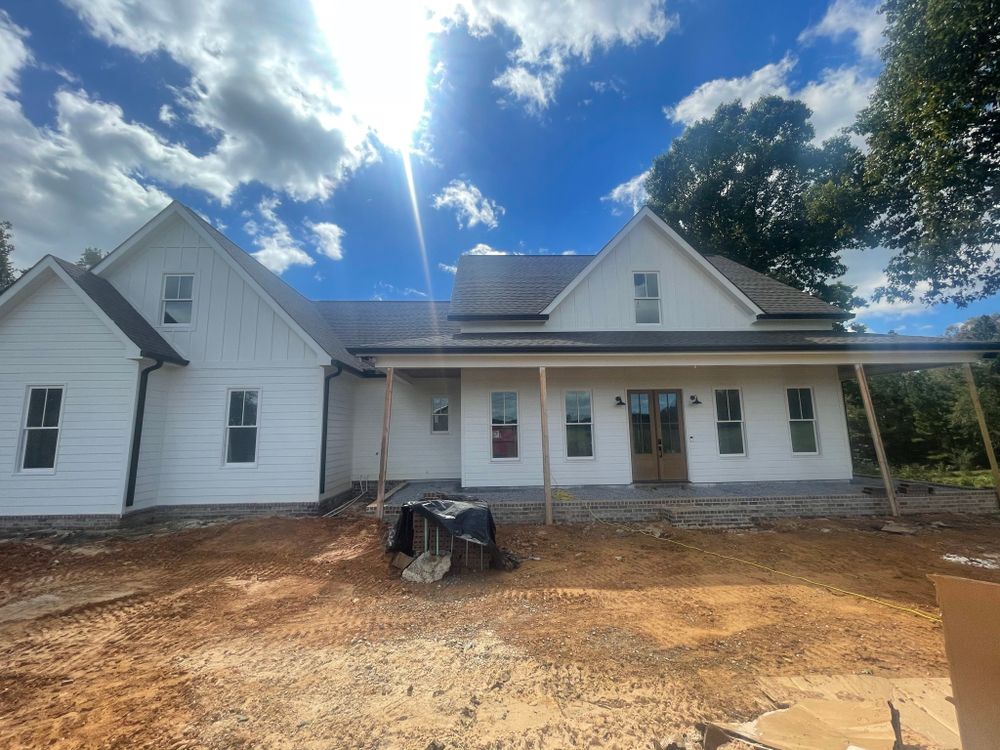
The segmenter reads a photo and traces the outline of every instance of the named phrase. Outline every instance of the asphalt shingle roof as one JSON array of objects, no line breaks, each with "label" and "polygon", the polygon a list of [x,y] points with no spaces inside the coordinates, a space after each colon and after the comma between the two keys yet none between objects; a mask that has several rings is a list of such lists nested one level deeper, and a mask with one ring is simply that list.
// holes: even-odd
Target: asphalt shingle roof
[{"label": "asphalt shingle roof", "polygon": [[188,363],[117,290],[107,280],[88,271],[70,262],[54,257],[52,258],[69,276],[100,308],[112,321],[139,349],[144,356],[184,365]]},{"label": "asphalt shingle roof", "polygon": [[414,339],[430,336],[452,336],[459,333],[459,323],[448,319],[449,303],[424,301],[316,301],[315,305],[326,322],[338,335],[347,347],[351,348],[386,342],[404,343]]},{"label": "asphalt shingle roof", "polygon": [[769,316],[819,316],[831,318],[850,318],[851,314],[824,301],[780,282],[723,256],[717,255],[705,255],[706,260],[738,288]]}]

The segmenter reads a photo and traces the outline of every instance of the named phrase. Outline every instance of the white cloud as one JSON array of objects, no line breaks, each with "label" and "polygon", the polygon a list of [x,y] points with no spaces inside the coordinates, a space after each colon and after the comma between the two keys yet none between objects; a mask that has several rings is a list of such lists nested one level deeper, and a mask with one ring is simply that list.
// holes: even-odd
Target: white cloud
[{"label": "white cloud", "polygon": [[449,208],[454,209],[460,227],[471,228],[479,223],[490,229],[494,229],[498,226],[499,220],[506,210],[494,201],[485,197],[475,185],[462,180],[452,180],[442,191],[433,197],[433,205],[436,209]]},{"label": "white cloud", "polygon": [[313,235],[320,253],[333,260],[341,260],[343,256],[342,242],[346,232],[336,224],[327,222],[319,222],[315,223],[307,221],[306,226]]},{"label": "white cloud", "polygon": [[266,267],[279,275],[294,265],[312,266],[316,261],[302,249],[300,242],[292,236],[287,225],[278,217],[277,212],[280,202],[276,196],[270,196],[261,200],[257,207],[260,220],[250,218],[243,227],[252,238],[254,246],[259,250],[251,254]]},{"label": "white cloud", "polygon": [[465,255],[481,256],[486,255],[496,256],[509,254],[507,251],[496,249],[485,243],[479,243],[463,253]]},{"label": "white cloud", "polygon": [[859,55],[866,57],[877,57],[883,44],[883,35],[886,24],[885,16],[879,12],[879,2],[863,2],[859,0],[834,0],[819,23],[804,30],[798,38],[801,43],[808,43],[820,37],[827,37],[835,40],[846,35],[854,37],[854,46]]},{"label": "white cloud", "polygon": [[159,108],[158,118],[163,124],[170,126],[176,121],[177,115],[169,105],[165,104]]},{"label": "white cloud", "polygon": [[457,265],[453,264],[439,263],[437,265],[440,271],[442,271],[453,275],[457,273]]},{"label": "white cloud", "polygon": [[[868,300],[877,288],[884,285],[886,280],[883,270],[895,254],[887,248],[877,247],[863,250],[851,250],[843,252],[842,257],[848,270],[841,280],[845,283],[857,287],[856,294]],[[900,330],[900,326],[894,322],[913,316],[932,313],[934,311],[917,301],[893,301],[882,300],[871,303],[855,312],[858,320],[878,332],[890,329]],[[925,288],[918,287],[917,298]]]},{"label": "white cloud", "polygon": [[612,213],[619,215],[623,213],[623,209],[629,209],[633,214],[637,213],[648,200],[648,194],[645,188],[645,182],[649,175],[649,169],[612,188],[609,193],[601,198],[602,201],[612,203]]},{"label": "white cloud", "polygon": [[494,85],[506,92],[517,102],[536,112],[543,110],[554,101],[556,91],[569,64],[574,61],[587,62],[595,51],[609,49],[617,45],[631,46],[648,41],[659,43],[677,23],[677,19],[666,12],[664,0],[554,0],[541,7],[530,0],[442,0],[438,6],[450,6],[453,18],[466,23],[471,33],[481,35],[493,33],[501,26],[517,38],[519,46],[509,54],[511,65],[494,80]]},{"label": "white cloud", "polygon": [[374,291],[371,297],[372,300],[380,301],[388,299],[425,298],[429,295],[426,292],[410,287],[401,288],[388,282],[380,281],[374,285]]},{"label": "white cloud", "polygon": [[858,66],[822,70],[819,79],[800,86],[793,85],[790,79],[797,62],[793,56],[787,54],[781,61],[763,66],[747,76],[727,79],[716,79],[702,84],[674,106],[664,108],[665,115],[673,121],[688,125],[710,116],[719,105],[739,99],[747,106],[762,96],[774,95],[803,100],[813,112],[812,121],[818,142],[837,134],[844,128],[852,124],[858,111],[866,104],[877,78]]}]

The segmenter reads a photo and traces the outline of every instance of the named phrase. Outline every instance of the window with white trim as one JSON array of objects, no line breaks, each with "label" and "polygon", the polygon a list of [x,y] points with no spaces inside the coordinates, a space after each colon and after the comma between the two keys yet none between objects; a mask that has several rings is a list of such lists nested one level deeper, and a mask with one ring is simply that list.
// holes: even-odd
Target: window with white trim
[{"label": "window with white trim", "polygon": [[235,389],[228,392],[228,401],[225,458],[226,465],[240,465],[255,464],[257,459],[257,446],[259,410],[259,389]]},{"label": "window with white trim", "polygon": [[660,308],[660,298],[658,272],[633,272],[635,319],[636,324],[657,324],[661,323]]},{"label": "window with white trim", "polygon": [[717,431],[720,455],[745,455],[745,447],[744,424],[740,389],[715,389]]},{"label": "window with white trim", "polygon": [[50,470],[54,469],[58,444],[64,389],[60,387],[29,387],[22,432],[20,469],[23,471]]},{"label": "window with white trim", "polygon": [[593,458],[593,427],[591,393],[585,390],[575,390],[565,392],[566,445],[568,458]]},{"label": "window with white trim", "polygon": [[491,392],[491,459],[518,459],[518,393],[513,391],[502,391],[500,392]]},{"label": "window with white trim", "polygon": [[431,429],[432,433],[449,433],[449,396],[433,396],[431,400],[432,412],[432,422]]},{"label": "window with white trim", "polygon": [[801,388],[787,388],[790,434],[793,453],[806,454],[814,454],[818,452],[818,447],[812,389],[807,387]]},{"label": "window with white trim", "polygon": [[190,325],[192,321],[193,305],[193,274],[164,274],[163,294],[161,305],[161,324],[166,325]]}]

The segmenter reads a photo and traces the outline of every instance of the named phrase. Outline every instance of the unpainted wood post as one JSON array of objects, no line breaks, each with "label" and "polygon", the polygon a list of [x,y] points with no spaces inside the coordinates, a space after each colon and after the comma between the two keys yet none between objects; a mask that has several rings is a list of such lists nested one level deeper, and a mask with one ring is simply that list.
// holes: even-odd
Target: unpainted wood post
[{"label": "unpainted wood post", "polygon": [[990,435],[976,385],[972,368],[969,363],[964,363],[963,370],[968,386],[972,405],[976,416],[993,477],[994,490],[1000,503],[1000,471]]},{"label": "unpainted wood post", "polygon": [[866,374],[862,364],[855,364],[855,369],[864,406],[875,449],[881,475],[892,513],[895,517],[900,514],[899,508],[884,447],[879,429]]},{"label": "unpainted wood post", "polygon": [[394,373],[394,367],[387,367],[386,372],[386,382],[380,456],[378,485],[376,503],[376,518],[380,521],[384,520],[385,486],[386,482],[389,440]]},{"label": "unpainted wood post", "polygon": [[539,367],[540,405],[542,463],[546,526],[554,523],[552,503],[552,494],[550,464],[548,419],[547,408],[547,388],[546,367]]}]

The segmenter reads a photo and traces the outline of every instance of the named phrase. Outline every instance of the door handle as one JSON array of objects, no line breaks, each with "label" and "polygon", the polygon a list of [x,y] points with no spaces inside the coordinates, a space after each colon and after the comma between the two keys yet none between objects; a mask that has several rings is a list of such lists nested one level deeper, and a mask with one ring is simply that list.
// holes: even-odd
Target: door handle
[{"label": "door handle", "polygon": [[662,459],[663,453],[663,448],[662,439],[658,439],[657,442],[657,447],[658,457]]}]

